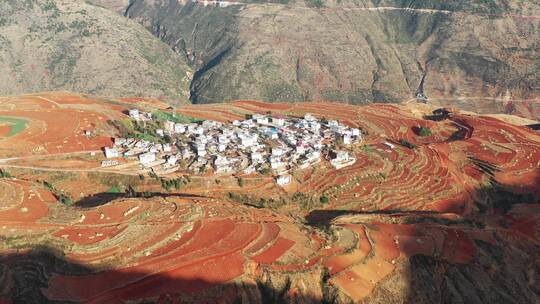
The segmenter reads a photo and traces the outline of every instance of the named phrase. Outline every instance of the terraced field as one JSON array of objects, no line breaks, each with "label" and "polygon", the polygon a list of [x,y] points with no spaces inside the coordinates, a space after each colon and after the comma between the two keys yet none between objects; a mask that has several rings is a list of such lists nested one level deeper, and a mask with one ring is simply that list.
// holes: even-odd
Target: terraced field
[{"label": "terraced field", "polygon": [[[226,121],[243,117],[235,113],[247,114],[268,112],[299,116],[309,113],[330,119],[338,119],[352,126],[359,127],[367,134],[362,147],[353,148],[357,161],[354,165],[333,171],[330,166],[324,164],[312,172],[306,173],[301,181],[299,191],[317,196],[325,194],[331,198],[330,203],[325,209],[368,210],[385,210],[450,212],[465,215],[472,212],[474,201],[472,195],[475,189],[494,179],[505,185],[525,188],[531,192],[538,191],[540,149],[538,133],[524,127],[508,124],[493,118],[454,113],[449,119],[441,121],[428,120],[408,109],[392,105],[370,105],[361,107],[335,103],[267,104],[259,102],[245,101],[225,105],[199,106],[187,106],[178,111],[197,117]],[[477,161],[488,163],[498,169],[492,175],[484,174]],[[413,130],[420,127],[428,128],[433,131],[431,136],[418,136]],[[416,145],[413,149],[398,144],[403,141]],[[394,150],[383,144],[385,140],[395,144]],[[426,116],[432,113],[424,112]]]},{"label": "terraced field", "polygon": [[[121,171],[99,179],[96,174],[74,171],[64,180],[55,172],[27,168],[50,157],[57,163],[60,151],[86,152],[99,147],[117,131],[100,122],[125,117],[122,112],[134,104],[169,112],[156,101],[136,100],[101,100],[63,93],[0,98],[0,116],[28,118],[27,128],[16,135],[1,139],[3,157],[24,156],[0,164],[4,177],[0,181],[0,303],[42,303],[48,301],[98,303],[150,302],[155,303],[247,303],[276,302],[307,303],[390,302],[394,299],[417,303],[434,303],[443,295],[452,301],[468,297],[494,303],[535,303],[539,297],[537,266],[540,246],[540,133],[489,117],[453,112],[447,119],[436,121],[422,118],[433,110],[426,106],[416,108],[385,105],[354,106],[330,103],[273,104],[251,101],[215,105],[183,106],[176,112],[197,118],[230,121],[252,113],[280,113],[293,116],[310,113],[360,127],[366,135],[362,144],[350,148],[358,160],[353,165],[335,171],[325,159],[315,167],[293,173],[297,189],[278,188],[268,176],[243,176],[247,183],[240,187],[236,176],[193,176],[180,190],[164,191],[149,178],[139,180],[137,187],[149,195],[110,194],[106,200],[85,204],[82,200],[71,206],[60,203],[60,195],[84,192],[99,198],[99,189],[108,189],[107,179],[119,178]],[[284,203],[262,208],[252,207],[255,200],[271,198]],[[99,134],[89,139],[79,134],[92,123]],[[64,164],[58,171],[83,167],[80,161]],[[414,131],[420,127],[429,128],[432,135],[420,136]],[[234,200],[230,193],[245,195],[247,204]],[[45,150],[30,152],[28,147],[43,145]],[[329,203],[318,202],[323,195],[329,198]],[[42,181],[51,178],[53,187]],[[298,197],[313,202],[305,205]],[[24,162],[25,169],[14,167]]]}]

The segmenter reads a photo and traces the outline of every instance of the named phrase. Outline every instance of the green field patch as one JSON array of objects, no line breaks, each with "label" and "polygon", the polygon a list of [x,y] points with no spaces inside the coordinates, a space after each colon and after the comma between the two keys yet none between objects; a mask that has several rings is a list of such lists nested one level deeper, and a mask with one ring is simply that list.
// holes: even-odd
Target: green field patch
[{"label": "green field patch", "polygon": [[10,127],[10,132],[4,136],[9,137],[16,135],[25,129],[28,122],[27,120],[19,118],[0,116],[0,123],[7,123]]},{"label": "green field patch", "polygon": [[122,189],[118,186],[117,185],[110,187],[107,192],[107,193],[114,194],[123,193]]},{"label": "green field patch", "polygon": [[168,120],[171,121],[178,123],[188,123],[201,122],[202,120],[187,115],[179,114],[175,114],[167,112],[160,111],[156,111],[151,114],[159,120],[162,121]]}]

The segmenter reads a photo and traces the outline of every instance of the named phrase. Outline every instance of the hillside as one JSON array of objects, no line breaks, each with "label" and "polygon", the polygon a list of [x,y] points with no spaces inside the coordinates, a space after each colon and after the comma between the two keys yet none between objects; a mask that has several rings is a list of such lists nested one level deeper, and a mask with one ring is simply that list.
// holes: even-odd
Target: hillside
[{"label": "hillside", "polygon": [[[178,53],[183,55],[196,71],[191,87],[191,100],[196,103],[220,102],[224,100],[247,99],[259,99],[270,101],[334,100],[353,103],[380,102],[399,102],[411,98],[418,92],[422,92],[431,99],[442,98],[451,100],[460,97],[484,97],[499,98],[491,108],[500,111],[508,101],[531,100],[535,112],[538,107],[540,63],[538,59],[540,6],[532,1],[345,1],[245,1],[222,7],[187,1],[135,0],[123,9],[118,9],[121,1],[95,1],[109,6],[143,25]],[[465,99],[465,103],[482,104],[491,103]]]},{"label": "hillside", "polygon": [[181,57],[176,54],[165,44],[156,39],[141,26],[106,9],[87,4],[83,1],[37,0],[18,1],[10,0],[0,2],[0,62],[2,69],[0,76],[0,92],[5,95],[50,90],[68,90],[107,96],[115,95],[156,97],[163,96],[170,99],[186,100],[189,95],[189,85],[192,73],[190,68]]},{"label": "hillside", "polygon": [[[104,167],[102,147],[109,146],[129,124],[128,109],[172,114],[165,103],[155,99],[127,98],[103,98],[59,92],[0,97],[0,303],[84,302],[89,303],[334,303],[536,303],[540,297],[538,254],[540,247],[540,133],[528,127],[513,124],[488,116],[454,110],[441,117],[433,106],[419,103],[354,105],[327,102],[275,103],[240,101],[224,104],[186,105],[176,110],[175,117],[218,121],[225,124],[257,113],[301,118],[310,113],[319,119],[338,120],[345,125],[362,129],[363,141],[340,147],[355,156],[355,163],[339,169],[333,168],[325,154],[318,163],[291,171],[292,183],[279,187],[272,173],[169,172],[159,173],[160,163],[151,168],[140,166],[136,156],[117,157],[118,164]],[[418,133],[418,127],[429,130],[429,134]]]}]

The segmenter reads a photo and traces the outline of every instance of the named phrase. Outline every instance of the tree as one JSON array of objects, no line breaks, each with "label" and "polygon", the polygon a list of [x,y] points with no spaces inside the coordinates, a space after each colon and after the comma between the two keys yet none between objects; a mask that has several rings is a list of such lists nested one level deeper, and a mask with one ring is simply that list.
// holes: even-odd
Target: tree
[{"label": "tree", "polygon": [[10,178],[11,176],[11,174],[3,169],[0,169],[0,178]]},{"label": "tree", "polygon": [[410,149],[413,149],[417,147],[417,146],[404,139],[402,139],[399,141],[400,145],[401,145]]},{"label": "tree", "polygon": [[240,187],[244,187],[245,183],[245,180],[243,178],[239,177],[238,180],[238,184]]},{"label": "tree", "polygon": [[177,191],[178,190],[181,188],[181,180],[179,179],[175,179],[174,182],[174,187]]},{"label": "tree", "polygon": [[68,196],[62,193],[60,194],[59,195],[59,201],[63,204],[67,206],[71,206],[73,203],[72,199]]},{"label": "tree", "polygon": [[166,134],[165,134],[163,138],[163,141],[166,143],[171,143],[172,141],[172,139],[170,135]]},{"label": "tree", "polygon": [[430,128],[426,127],[419,127],[418,130],[418,135],[424,137],[433,135],[432,134],[432,132]]},{"label": "tree", "polygon": [[329,202],[329,198],[325,195],[322,195],[320,198],[320,202],[323,204],[327,204]]}]

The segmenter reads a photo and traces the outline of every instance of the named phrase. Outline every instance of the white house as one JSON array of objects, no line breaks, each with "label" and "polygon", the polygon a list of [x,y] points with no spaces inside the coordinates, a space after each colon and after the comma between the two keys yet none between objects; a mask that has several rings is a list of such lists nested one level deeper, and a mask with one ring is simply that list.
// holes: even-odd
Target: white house
[{"label": "white house", "polygon": [[198,166],[202,166],[207,164],[207,160],[203,157],[198,157],[197,160],[197,164]]},{"label": "white house", "polygon": [[164,122],[164,126],[165,130],[169,133],[174,133],[175,129],[175,123],[171,121],[168,120]]},{"label": "white house", "polygon": [[199,157],[203,157],[207,155],[206,146],[205,144],[199,143],[197,144],[196,145],[197,154]]},{"label": "white house", "polygon": [[218,138],[218,142],[221,144],[226,144],[230,142],[229,138],[225,135],[219,135]]},{"label": "white house", "polygon": [[336,120],[330,120],[328,121],[328,125],[330,128],[334,127],[338,127],[339,125],[338,121]]},{"label": "white house", "polygon": [[179,123],[175,123],[174,126],[174,133],[180,133],[180,134],[185,132],[186,130],[186,126],[183,124]]},{"label": "white house", "polygon": [[218,146],[218,152],[224,152],[226,149],[227,145],[222,143],[219,143]]},{"label": "white house", "polygon": [[187,132],[193,134],[195,133],[195,129],[199,126],[195,123],[191,123],[187,125]]},{"label": "white house", "polygon": [[162,145],[152,145],[148,150],[148,151],[152,153],[157,153],[160,149],[160,147],[158,147]]},{"label": "white house", "polygon": [[151,152],[147,152],[139,155],[139,160],[141,164],[146,165],[156,160],[156,154]]},{"label": "white house", "polygon": [[276,181],[278,185],[283,186],[288,185],[291,181],[291,176],[289,175],[281,175],[277,177]]},{"label": "white house", "polygon": [[202,143],[200,144],[204,144],[208,143],[209,138],[207,136],[203,135],[200,135],[195,138],[195,143],[197,144]]},{"label": "white house", "polygon": [[250,174],[255,172],[255,167],[253,166],[249,166],[245,168],[244,171],[245,174]]},{"label": "white house", "polygon": [[241,140],[241,145],[245,148],[255,145],[257,141],[257,135],[256,137],[254,133],[253,135],[250,134],[246,135],[239,136]]},{"label": "white house", "polygon": [[156,129],[156,134],[161,137],[165,136],[164,135],[164,130],[162,129]]},{"label": "white house", "polygon": [[244,127],[250,128],[255,126],[254,121],[252,119],[248,119],[243,121],[242,120],[241,125]]},{"label": "white house", "polygon": [[210,120],[204,120],[202,123],[202,127],[205,129],[210,129],[217,126],[217,122]]},{"label": "white house", "polygon": [[139,118],[143,120],[152,120],[152,114],[147,112],[140,112]]},{"label": "white house", "polygon": [[387,141],[385,141],[384,144],[385,145],[391,149],[395,149],[395,145]]},{"label": "white house", "polygon": [[201,126],[196,127],[193,131],[193,134],[200,135],[204,134],[204,128]]},{"label": "white house", "polygon": [[169,155],[167,159],[167,163],[170,165],[174,165],[176,164],[178,160],[177,156],[173,154],[174,155]]},{"label": "white house", "polygon": [[352,140],[351,136],[349,134],[345,134],[342,136],[343,144],[347,145],[351,144]]},{"label": "white house", "polygon": [[127,143],[127,140],[124,138],[114,138],[114,145],[117,146],[121,146]]},{"label": "white house", "polygon": [[119,164],[119,161],[118,160],[114,160],[109,159],[101,161],[101,167],[107,167],[114,166]]},{"label": "white house", "polygon": [[292,145],[296,145],[297,141],[294,135],[290,134],[285,134],[287,135],[283,135],[283,140],[289,144]]},{"label": "white house", "polygon": [[226,156],[224,156],[218,155],[214,161],[214,167],[216,171],[216,172],[220,172],[227,171],[230,169],[229,166],[229,161]]},{"label": "white house", "polygon": [[187,159],[191,158],[193,154],[192,153],[189,149],[186,148],[182,150],[182,157],[183,159]]},{"label": "white house", "polygon": [[252,119],[256,121],[256,123],[261,124],[268,124],[268,118],[265,116],[261,114],[254,114],[252,117]]},{"label": "white house", "polygon": [[321,126],[320,123],[316,122],[311,122],[309,125],[309,127],[311,131],[317,133],[315,132],[319,132]]},{"label": "white house", "polygon": [[318,160],[321,156],[320,151],[314,151],[307,154],[306,157],[309,162],[314,162]]},{"label": "white house", "polygon": [[309,145],[301,141],[298,141],[295,148],[296,152],[296,153],[300,154],[304,154],[309,149]]},{"label": "white house", "polygon": [[276,148],[272,148],[272,156],[281,156],[285,153],[284,149],[279,147],[274,147]]},{"label": "white house", "polygon": [[334,160],[338,162],[344,162],[349,160],[349,153],[346,151],[338,151],[336,154],[336,158]]},{"label": "white house", "polygon": [[358,137],[362,136],[361,135],[360,129],[356,128],[352,128],[351,131],[352,131],[352,135]]},{"label": "white house", "polygon": [[234,133],[234,131],[232,129],[228,128],[222,128],[221,131],[223,136],[224,136],[228,138],[229,137],[233,137]]},{"label": "white house", "polygon": [[277,139],[279,138],[278,134],[277,129],[273,128],[267,128],[269,129],[265,130],[265,134],[268,138],[273,139]]},{"label": "white house", "polygon": [[270,165],[273,170],[280,170],[285,169],[286,165],[286,163],[282,161],[279,157],[272,156],[270,159]]},{"label": "white house", "polygon": [[119,157],[119,151],[115,148],[105,147],[104,149],[106,158],[115,158]]},{"label": "white house", "polygon": [[275,116],[277,117],[272,117],[272,123],[278,126],[283,126],[285,123],[285,118],[282,116]]},{"label": "white house", "polygon": [[163,152],[171,152],[172,150],[172,148],[170,144],[166,143],[162,145],[163,148]]},{"label": "white house", "polygon": [[251,159],[252,163],[258,163],[263,162],[263,157],[261,153],[257,152],[252,152],[251,155]]},{"label": "white house", "polygon": [[130,109],[129,111],[129,115],[132,119],[137,120],[141,119],[140,118],[140,113],[138,109]]},{"label": "white house", "polygon": [[335,158],[330,161],[332,165],[333,166],[337,169],[341,169],[342,168],[353,164],[356,162],[356,158],[350,156],[348,152],[346,151],[338,151]]},{"label": "white house", "polygon": [[305,113],[304,120],[305,120],[310,122],[318,120],[312,115],[313,114],[308,113],[306,115]]}]

